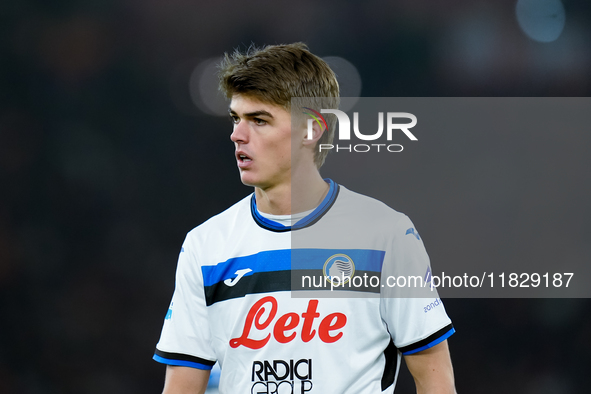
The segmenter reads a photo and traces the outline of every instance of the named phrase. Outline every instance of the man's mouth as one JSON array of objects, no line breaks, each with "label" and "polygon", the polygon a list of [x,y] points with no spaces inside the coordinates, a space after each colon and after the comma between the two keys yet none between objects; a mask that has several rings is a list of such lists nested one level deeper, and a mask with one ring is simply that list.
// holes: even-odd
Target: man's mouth
[{"label": "man's mouth", "polygon": [[244,154],[240,153],[236,155],[238,156],[237,157],[240,162],[250,162],[253,160],[248,156]]}]

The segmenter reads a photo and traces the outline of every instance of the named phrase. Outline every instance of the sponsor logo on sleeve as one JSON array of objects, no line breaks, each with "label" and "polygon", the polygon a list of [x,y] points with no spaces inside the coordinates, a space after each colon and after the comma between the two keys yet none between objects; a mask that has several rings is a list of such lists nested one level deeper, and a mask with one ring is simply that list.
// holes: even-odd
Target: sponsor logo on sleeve
[{"label": "sponsor logo on sleeve", "polygon": [[441,304],[441,301],[438,297],[435,301],[428,304],[424,306],[424,313],[426,313],[430,311],[435,308]]}]

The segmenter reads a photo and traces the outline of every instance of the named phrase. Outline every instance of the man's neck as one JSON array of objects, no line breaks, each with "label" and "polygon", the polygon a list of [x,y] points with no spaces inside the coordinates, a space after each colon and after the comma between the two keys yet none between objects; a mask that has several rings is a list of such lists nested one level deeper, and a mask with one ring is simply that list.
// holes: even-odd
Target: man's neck
[{"label": "man's neck", "polygon": [[326,195],[329,189],[329,185],[325,182],[317,171],[305,177],[300,177],[292,175],[291,182],[283,184],[267,189],[255,188],[255,192],[257,207],[261,212],[277,215],[285,215],[303,212],[313,209],[319,205]]}]

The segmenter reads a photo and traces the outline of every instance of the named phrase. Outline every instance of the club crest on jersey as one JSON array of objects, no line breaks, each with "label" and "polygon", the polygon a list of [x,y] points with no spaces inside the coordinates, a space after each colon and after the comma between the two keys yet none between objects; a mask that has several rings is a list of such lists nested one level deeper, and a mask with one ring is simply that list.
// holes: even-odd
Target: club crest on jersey
[{"label": "club crest on jersey", "polygon": [[344,283],[338,283],[341,285],[348,283],[353,276],[355,272],[355,266],[353,260],[348,256],[344,254],[336,254],[327,259],[324,265],[323,269],[323,273],[325,277],[329,282],[335,284],[332,282],[332,278],[345,278]]}]

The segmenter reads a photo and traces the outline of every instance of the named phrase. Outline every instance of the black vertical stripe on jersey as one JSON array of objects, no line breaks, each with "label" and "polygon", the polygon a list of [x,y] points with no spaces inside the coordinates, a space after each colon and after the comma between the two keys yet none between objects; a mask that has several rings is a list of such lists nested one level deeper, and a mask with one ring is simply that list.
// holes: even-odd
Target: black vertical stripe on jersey
[{"label": "black vertical stripe on jersey", "polygon": [[282,271],[259,272],[251,275],[244,276],[233,286],[227,286],[223,280],[210,286],[204,286],[207,307],[214,304],[214,303],[230,299],[243,297],[248,294],[254,294],[278,291],[291,291],[291,270],[284,270]]},{"label": "black vertical stripe on jersey", "polygon": [[385,365],[383,375],[381,381],[381,388],[383,392],[385,390],[393,384],[395,379],[398,366],[398,352],[396,347],[394,344],[392,339],[390,339],[390,342],[387,347],[384,351],[385,361]]}]

